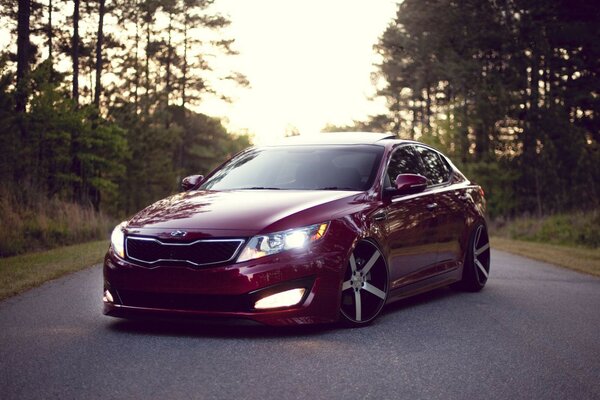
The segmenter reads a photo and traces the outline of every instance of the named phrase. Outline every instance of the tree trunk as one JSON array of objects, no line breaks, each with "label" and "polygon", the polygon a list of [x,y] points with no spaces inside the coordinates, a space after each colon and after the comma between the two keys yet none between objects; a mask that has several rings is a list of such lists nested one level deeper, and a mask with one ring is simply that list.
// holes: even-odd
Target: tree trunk
[{"label": "tree trunk", "polygon": [[410,105],[412,113],[411,129],[410,134],[410,140],[414,140],[416,135],[417,124],[418,114],[417,116],[417,111],[414,99],[413,101],[410,102]]},{"label": "tree trunk", "polygon": [[432,104],[431,99],[430,86],[431,86],[428,82],[425,87],[425,108],[424,129],[424,133],[427,132],[430,136],[431,132],[431,114],[432,114],[431,110]]},{"label": "tree trunk", "polygon": [[102,70],[102,65],[103,61],[102,57],[103,37],[103,23],[105,11],[105,0],[99,0],[99,14],[98,31],[96,47],[95,81],[94,103],[99,112],[100,106],[100,98],[102,90],[101,78]]},{"label": "tree trunk", "polygon": [[166,73],[165,94],[165,99],[166,119],[165,124],[166,128],[169,128],[170,123],[169,110],[168,112],[169,104],[169,97],[171,90],[171,73],[172,51],[172,44],[171,46],[172,38],[172,19],[173,15],[171,11],[169,14],[168,36],[167,51]]},{"label": "tree trunk", "polygon": [[[72,84],[72,97],[76,108],[78,107],[79,101],[79,16],[80,0],[74,0],[73,21],[72,52],[73,75]],[[83,174],[81,162],[79,158],[79,133],[76,129],[71,132],[71,173],[73,177],[72,192],[73,200],[77,202],[81,201],[82,197],[82,184]]]},{"label": "tree trunk", "polygon": [[50,67],[53,68],[53,61],[52,63],[53,57],[53,30],[52,19],[53,7],[52,0],[49,0],[48,5],[48,28],[47,32],[48,44],[48,58],[50,61]]},{"label": "tree trunk", "polygon": [[138,3],[136,0],[135,9],[135,43],[134,66],[135,71],[134,80],[134,99],[135,115],[139,114],[138,113],[139,107],[139,99],[138,92],[140,80],[139,65],[138,51],[139,47],[139,38],[140,40],[139,31],[139,26]]},{"label": "tree trunk", "polygon": [[150,110],[150,80],[149,65],[150,55],[151,35],[151,31],[150,27],[151,23],[151,16],[147,14],[146,29],[146,48],[145,71],[145,95],[144,110],[144,114],[148,117]]},{"label": "tree trunk", "polygon": [[72,50],[73,77],[72,82],[72,97],[74,101],[76,106],[78,106],[79,94],[79,87],[78,83],[79,73],[79,16],[80,0],[74,0],[73,23]]},{"label": "tree trunk", "polygon": [[469,154],[469,148],[470,144],[468,134],[469,136],[469,126],[468,101],[466,97],[467,95],[465,90],[462,110],[461,133],[460,139],[461,147],[461,160],[463,164],[467,162]]},{"label": "tree trunk", "polygon": [[[17,48],[17,70],[16,93],[16,111],[20,114],[24,114],[26,109],[27,101],[27,77],[29,72],[30,46],[30,23],[31,5],[30,0],[19,0],[18,5]],[[21,133],[24,134],[24,128]]]},{"label": "tree trunk", "polygon": [[187,14],[184,18],[184,53],[183,58],[182,77],[181,90],[182,94],[182,98],[181,107],[185,107],[186,103],[186,99],[187,69],[187,60],[188,38],[188,32],[187,25],[188,23]]}]

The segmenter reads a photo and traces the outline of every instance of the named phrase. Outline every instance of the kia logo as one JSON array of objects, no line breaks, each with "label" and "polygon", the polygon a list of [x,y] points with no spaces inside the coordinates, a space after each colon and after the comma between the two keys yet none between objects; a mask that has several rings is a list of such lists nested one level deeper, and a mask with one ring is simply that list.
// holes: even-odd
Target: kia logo
[{"label": "kia logo", "polygon": [[187,232],[185,231],[178,230],[170,233],[171,236],[174,237],[182,237],[186,236]]}]

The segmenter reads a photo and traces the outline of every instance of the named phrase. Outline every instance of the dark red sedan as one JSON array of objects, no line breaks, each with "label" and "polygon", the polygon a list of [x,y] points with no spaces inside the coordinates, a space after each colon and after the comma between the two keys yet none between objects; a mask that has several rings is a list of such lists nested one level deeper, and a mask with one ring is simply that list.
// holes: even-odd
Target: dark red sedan
[{"label": "dark red sedan", "polygon": [[351,325],[367,324],[377,317],[385,304],[452,283],[468,291],[479,291],[486,284],[490,266],[490,249],[484,213],[485,203],[482,189],[470,181],[440,152],[421,143],[396,139],[390,135],[367,133],[322,134],[313,140],[292,138],[280,145],[249,148],[226,162],[206,177],[196,175],[183,179],[183,192],[157,202],[116,227],[104,263],[104,314],[120,317],[151,316],[181,316],[247,319],[270,325],[325,323],[341,320]]}]

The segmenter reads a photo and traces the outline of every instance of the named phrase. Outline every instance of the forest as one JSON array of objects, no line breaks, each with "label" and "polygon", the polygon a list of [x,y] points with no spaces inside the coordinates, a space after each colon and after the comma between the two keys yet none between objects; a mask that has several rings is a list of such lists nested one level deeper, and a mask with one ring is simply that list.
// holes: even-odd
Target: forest
[{"label": "forest", "polygon": [[[252,142],[248,136],[228,132],[220,120],[194,111],[206,95],[229,99],[210,84],[217,78],[241,88],[250,85],[242,71],[216,71],[211,61],[236,54],[234,38],[227,36],[228,18],[211,9],[214,0],[0,0],[0,27],[9,37],[0,53],[0,225],[13,227],[0,233],[0,257],[39,247],[45,247],[103,236],[111,223],[178,189],[180,178],[191,172],[203,173]],[[539,216],[576,210],[598,210],[600,189],[600,3],[579,0],[403,0],[374,47],[372,80],[377,97],[385,99],[387,111],[344,126],[327,126],[323,130],[393,131],[398,137],[426,142],[447,153],[464,173],[485,187],[491,219],[529,214]]]},{"label": "forest", "polygon": [[[249,146],[249,138],[230,135],[219,120],[192,111],[206,93],[215,94],[206,77],[211,70],[209,54],[224,57],[235,52],[232,39],[226,37],[227,18],[210,12],[211,1],[203,0],[55,1],[2,1],[2,22],[17,43],[16,55],[5,50],[0,57],[0,103],[1,186],[18,187],[22,192],[33,191],[83,204],[92,204],[96,210],[125,215],[176,189],[184,171],[207,171],[229,155]],[[235,70],[225,77],[243,86],[247,84],[246,78]]]},{"label": "forest", "polygon": [[490,217],[519,215],[527,213],[539,216],[560,212],[598,209],[600,191],[600,3],[594,1],[568,0],[405,0],[398,7],[396,16],[383,33],[375,48],[380,57],[373,80],[378,96],[385,98],[388,112],[354,124],[351,128],[391,131],[403,138],[420,140],[436,146],[449,155],[462,170],[486,188]]},{"label": "forest", "polygon": [[[0,256],[16,253],[37,245],[44,247],[105,236],[107,226],[158,199],[178,190],[180,179],[190,171],[206,172],[250,143],[248,136],[230,134],[219,120],[192,110],[208,94],[226,98],[228,93],[218,93],[210,86],[211,60],[235,54],[233,39],[227,36],[228,19],[211,10],[212,0],[132,0],[122,1],[88,0],[59,1],[55,0],[1,0],[0,27],[11,35],[9,43],[16,43],[16,52],[6,45],[0,53],[0,212],[0,225],[14,227],[0,234]],[[226,74],[219,77],[242,87],[248,85],[247,79],[237,71],[220,72]]]}]

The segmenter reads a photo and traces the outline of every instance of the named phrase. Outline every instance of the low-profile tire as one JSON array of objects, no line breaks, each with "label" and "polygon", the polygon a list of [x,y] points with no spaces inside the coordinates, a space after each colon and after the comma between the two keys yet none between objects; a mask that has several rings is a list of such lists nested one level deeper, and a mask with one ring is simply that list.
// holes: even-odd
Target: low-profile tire
[{"label": "low-profile tire", "polygon": [[463,273],[462,280],[456,286],[460,289],[467,291],[474,292],[480,291],[485,285],[488,279],[490,268],[490,252],[489,237],[485,225],[480,223],[476,225],[471,234],[465,256],[463,267]]},{"label": "low-profile tire", "polygon": [[349,258],[342,283],[340,312],[342,323],[351,327],[365,326],[372,322],[380,313],[386,301],[388,292],[388,269],[383,255],[375,243],[368,240],[361,240],[357,244]]}]

